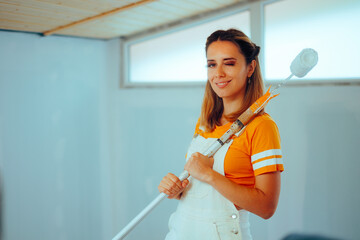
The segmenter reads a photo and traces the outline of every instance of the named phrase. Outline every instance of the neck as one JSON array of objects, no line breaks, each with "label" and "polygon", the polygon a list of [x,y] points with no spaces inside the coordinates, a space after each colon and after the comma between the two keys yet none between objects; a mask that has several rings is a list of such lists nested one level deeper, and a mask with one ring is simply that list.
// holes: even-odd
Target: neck
[{"label": "neck", "polygon": [[227,115],[228,115],[239,110],[241,107],[243,103],[243,99],[241,98],[231,99],[233,100],[223,98],[223,103],[224,109],[221,120],[221,124],[223,125],[227,123],[229,123],[228,122],[224,116]]},{"label": "neck", "polygon": [[227,115],[239,110],[241,107],[243,103],[243,99],[242,99],[239,98],[232,101],[228,101],[225,99],[223,99],[223,104],[224,108],[223,115]]}]

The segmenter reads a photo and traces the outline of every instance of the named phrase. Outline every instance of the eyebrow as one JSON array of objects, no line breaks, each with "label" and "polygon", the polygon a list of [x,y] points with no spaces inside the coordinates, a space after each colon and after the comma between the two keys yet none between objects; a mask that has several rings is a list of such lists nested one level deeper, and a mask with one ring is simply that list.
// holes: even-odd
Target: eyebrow
[{"label": "eyebrow", "polygon": [[[226,58],[222,59],[226,61],[227,60],[238,60],[235,58]],[[206,60],[209,62],[210,61],[216,61],[212,59],[210,59]]]}]

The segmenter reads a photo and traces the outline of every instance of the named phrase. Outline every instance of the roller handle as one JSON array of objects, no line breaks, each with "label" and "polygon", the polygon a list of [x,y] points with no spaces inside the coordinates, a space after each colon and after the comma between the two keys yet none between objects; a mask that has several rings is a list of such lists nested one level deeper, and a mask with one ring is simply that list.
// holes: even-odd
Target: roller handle
[{"label": "roller handle", "polygon": [[163,199],[165,199],[167,195],[165,193],[161,193],[145,208],[130,222],[111,240],[120,240],[124,239],[129,232],[136,227],[136,225],[140,223]]},{"label": "roller handle", "polygon": [[190,176],[188,172],[185,170],[179,175],[178,179],[179,177],[180,181],[182,181],[186,179]]},{"label": "roller handle", "polygon": [[[124,239],[126,235],[140,223],[156,206],[160,204],[160,202],[166,198],[168,196],[164,193],[160,193],[151,203],[147,205],[147,207],[142,210],[137,216],[122,229],[112,240],[119,240]],[[189,177],[189,173],[185,170],[179,175],[179,179],[182,181],[188,178]]]}]

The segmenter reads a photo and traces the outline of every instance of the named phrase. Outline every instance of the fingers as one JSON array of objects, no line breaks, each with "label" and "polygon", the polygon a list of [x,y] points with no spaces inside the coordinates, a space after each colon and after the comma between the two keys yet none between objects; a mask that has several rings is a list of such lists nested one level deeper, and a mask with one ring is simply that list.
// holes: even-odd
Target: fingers
[{"label": "fingers", "polygon": [[202,155],[198,152],[194,152],[191,156],[197,157]]},{"label": "fingers", "polygon": [[192,154],[191,157],[197,158],[205,156],[205,155],[202,154],[198,152],[196,152]]},{"label": "fingers", "polygon": [[209,159],[213,164],[214,159],[213,161],[213,157],[207,157],[207,156],[202,154],[198,152],[196,152],[192,154],[190,158],[199,160],[204,159],[202,160]]},{"label": "fingers", "polygon": [[214,161],[213,157],[207,157],[207,156],[197,152],[193,153],[186,163],[184,169],[194,178],[200,181],[207,182],[210,178],[208,177],[212,174]]},{"label": "fingers", "polygon": [[[159,185],[158,188],[159,191],[169,195],[169,198],[173,198],[174,197],[184,190],[183,184],[182,183],[178,177],[171,173],[168,173],[162,180]],[[186,187],[188,183],[185,183],[185,185]]]},{"label": "fingers", "polygon": [[184,188],[189,184],[189,180],[187,179],[185,179],[182,183],[182,187]]},{"label": "fingers", "polygon": [[214,163],[214,158],[212,157],[208,157],[198,152],[194,152],[196,153],[193,153],[185,165],[185,168],[183,168],[189,172],[189,168],[192,168],[191,165],[194,167],[195,166],[204,166],[212,168]]},{"label": "fingers", "polygon": [[167,180],[165,183],[171,193],[171,194],[175,194],[179,192],[182,188],[182,186],[181,182],[178,177],[171,173],[170,173],[166,176]]},{"label": "fingers", "polygon": [[214,161],[214,160],[213,156],[208,159],[210,160],[209,163],[212,168],[213,167]]}]

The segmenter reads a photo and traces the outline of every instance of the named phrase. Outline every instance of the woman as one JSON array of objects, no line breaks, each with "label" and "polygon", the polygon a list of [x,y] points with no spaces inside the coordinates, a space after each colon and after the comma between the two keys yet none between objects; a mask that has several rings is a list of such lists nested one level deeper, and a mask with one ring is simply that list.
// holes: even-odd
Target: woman
[{"label": "woman", "polygon": [[170,231],[167,236],[166,240],[180,239],[189,240],[208,239],[237,239],[248,240],[252,239],[249,228],[248,217],[249,211],[265,219],[270,218],[275,212],[280,192],[280,173],[283,169],[280,146],[280,139],[277,126],[270,116],[263,111],[246,126],[243,132],[238,134],[224,144],[212,159],[201,154],[218,138],[223,135],[237,118],[243,112],[263,94],[263,84],[258,61],[259,48],[240,30],[230,29],[226,31],[219,30],[209,36],[206,43],[206,51],[208,71],[208,78],[200,118],[196,126],[195,134],[187,154],[187,161],[184,168],[190,173],[190,178],[181,182],[175,175],[170,173],[165,176],[160,183],[158,189],[168,195],[168,198],[175,198],[180,200],[177,210],[170,218],[169,225]]}]

